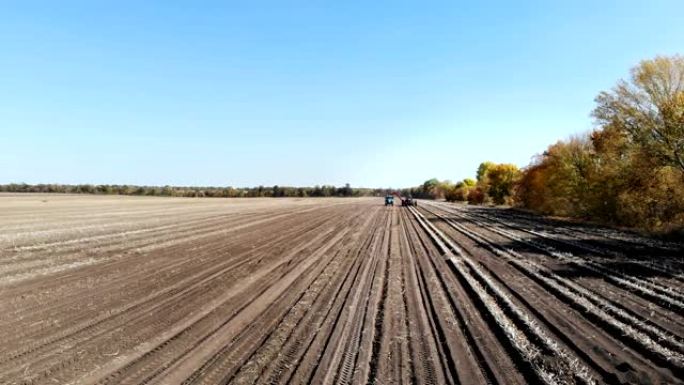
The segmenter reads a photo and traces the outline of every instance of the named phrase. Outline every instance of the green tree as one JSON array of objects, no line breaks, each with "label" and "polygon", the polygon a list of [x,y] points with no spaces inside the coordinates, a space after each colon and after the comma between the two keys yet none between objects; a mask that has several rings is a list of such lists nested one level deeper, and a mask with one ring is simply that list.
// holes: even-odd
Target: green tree
[{"label": "green tree", "polygon": [[434,178],[433,178],[424,182],[422,186],[422,196],[425,198],[430,198],[434,199],[436,196],[437,189],[440,183],[438,179]]}]

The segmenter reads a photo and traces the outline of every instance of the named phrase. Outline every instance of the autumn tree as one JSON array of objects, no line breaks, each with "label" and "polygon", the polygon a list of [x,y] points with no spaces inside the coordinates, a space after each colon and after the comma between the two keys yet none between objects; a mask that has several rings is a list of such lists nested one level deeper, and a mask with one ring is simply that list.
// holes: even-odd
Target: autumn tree
[{"label": "autumn tree", "polygon": [[519,201],[529,208],[548,214],[571,216],[576,215],[581,216],[588,212],[588,196],[591,190],[590,184],[596,171],[592,167],[595,161],[592,156],[592,145],[587,136],[575,136],[566,141],[560,141],[548,148],[532,165],[528,167],[520,178],[520,182],[517,189]]},{"label": "autumn tree", "polygon": [[435,198],[437,194],[437,190],[439,186],[440,182],[437,178],[431,178],[423,183],[422,188],[422,196],[426,198]]},{"label": "autumn tree", "polygon": [[486,161],[481,163],[478,167],[476,175],[477,181],[477,182],[486,183],[486,177],[489,169],[495,165],[495,163],[488,161]]},{"label": "autumn tree", "polygon": [[524,171],[517,188],[517,198],[523,206],[546,213],[582,217],[594,220],[660,231],[684,229],[684,57],[675,56],[643,61],[633,69],[629,81],[619,81],[612,90],[600,93],[596,100],[597,105],[592,114],[596,118],[597,128],[589,135],[582,135],[552,145],[528,167]]},{"label": "autumn tree", "polygon": [[629,143],[630,152],[639,153],[654,160],[661,166],[673,166],[684,172],[684,56],[658,57],[652,60],[646,60],[632,70],[631,81],[620,81],[610,92],[601,92],[596,99],[597,105],[593,114],[603,131],[613,131],[624,136]]},{"label": "autumn tree", "polygon": [[510,164],[496,164],[491,166],[487,169],[486,176],[488,183],[486,191],[487,195],[492,198],[493,202],[497,204],[511,203],[509,198],[512,196],[514,187],[520,176],[520,170],[516,165]]},{"label": "autumn tree", "polygon": [[451,201],[466,201],[469,193],[471,189],[475,188],[476,184],[476,181],[470,178],[466,178],[463,180],[458,182],[452,186],[448,189],[445,195],[446,200]]}]

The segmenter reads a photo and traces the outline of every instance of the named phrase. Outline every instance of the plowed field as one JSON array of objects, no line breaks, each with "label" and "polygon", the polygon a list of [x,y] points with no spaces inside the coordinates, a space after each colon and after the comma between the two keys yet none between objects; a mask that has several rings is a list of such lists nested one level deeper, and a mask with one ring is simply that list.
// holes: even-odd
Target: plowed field
[{"label": "plowed field", "polygon": [[613,230],[546,219],[509,210],[420,201],[418,208],[384,207],[382,198],[336,199],[202,199],[44,195],[0,195],[0,384],[460,384],[683,383],[684,373],[684,246]]}]

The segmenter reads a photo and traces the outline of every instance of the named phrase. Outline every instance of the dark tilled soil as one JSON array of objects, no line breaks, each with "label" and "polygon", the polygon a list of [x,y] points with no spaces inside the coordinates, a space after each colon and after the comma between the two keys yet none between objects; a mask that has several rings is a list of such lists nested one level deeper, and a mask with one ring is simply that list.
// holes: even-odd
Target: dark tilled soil
[{"label": "dark tilled soil", "polygon": [[509,211],[421,201],[418,208],[384,207],[382,199],[188,199],[39,195],[0,195],[0,384],[459,384],[682,383],[684,348],[684,250],[681,246],[589,226],[566,226]]}]

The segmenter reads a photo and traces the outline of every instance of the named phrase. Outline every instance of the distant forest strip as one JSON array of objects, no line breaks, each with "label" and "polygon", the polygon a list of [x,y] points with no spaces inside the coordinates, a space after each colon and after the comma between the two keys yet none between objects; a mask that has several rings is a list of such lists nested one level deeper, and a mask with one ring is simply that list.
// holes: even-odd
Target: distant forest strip
[{"label": "distant forest strip", "polygon": [[600,222],[658,232],[684,232],[684,57],[677,55],[670,57],[659,57],[643,61],[631,71],[631,79],[619,81],[613,89],[599,94],[595,100],[597,107],[591,112],[597,126],[593,131],[557,142],[535,157],[531,164],[521,170],[515,165],[484,162],[478,168],[476,178],[454,183],[432,179],[420,186],[404,191],[417,197],[465,201],[474,204],[507,204],[528,209],[544,214],[580,218]]},{"label": "distant forest strip", "polygon": [[81,194],[118,195],[151,196],[187,197],[206,197],[227,198],[250,197],[346,197],[381,196],[387,193],[389,189],[353,188],[348,184],[342,187],[337,187],[330,185],[326,185],[310,187],[289,187],[285,186],[237,188],[231,187],[200,187],[190,186],[186,187],[172,186],[146,186],[124,185],[103,185],[81,184],[76,185],[54,184],[37,184],[13,183],[0,185],[0,192],[27,193],[58,193]]}]

